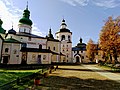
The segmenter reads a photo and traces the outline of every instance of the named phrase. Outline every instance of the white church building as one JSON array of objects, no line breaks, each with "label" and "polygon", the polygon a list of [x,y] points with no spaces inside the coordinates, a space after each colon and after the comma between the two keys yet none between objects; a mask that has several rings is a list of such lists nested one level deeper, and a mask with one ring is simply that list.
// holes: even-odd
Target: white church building
[{"label": "white church building", "polygon": [[23,15],[21,19],[19,21],[18,26],[19,32],[16,32],[13,28],[8,31],[8,33],[5,32],[7,31],[2,28],[3,21],[0,18],[0,63],[7,64],[50,64],[53,62],[57,63],[58,62],[67,62],[71,63],[73,62],[72,53],[72,32],[68,29],[64,19],[63,19],[58,32],[56,32],[56,39],[54,38],[52,34],[51,29],[49,31],[48,35],[45,37],[40,36],[32,34],[32,20],[30,20],[30,11],[28,10],[28,6],[27,6],[23,13]]}]

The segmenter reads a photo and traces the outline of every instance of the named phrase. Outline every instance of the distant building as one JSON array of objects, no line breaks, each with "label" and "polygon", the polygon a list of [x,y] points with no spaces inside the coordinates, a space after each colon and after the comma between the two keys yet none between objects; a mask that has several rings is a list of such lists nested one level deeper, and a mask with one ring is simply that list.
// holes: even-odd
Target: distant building
[{"label": "distant building", "polygon": [[72,52],[73,62],[76,63],[87,63],[88,62],[86,56],[86,44],[82,42],[82,38],[80,38],[80,42],[76,45],[78,46],[72,47]]}]

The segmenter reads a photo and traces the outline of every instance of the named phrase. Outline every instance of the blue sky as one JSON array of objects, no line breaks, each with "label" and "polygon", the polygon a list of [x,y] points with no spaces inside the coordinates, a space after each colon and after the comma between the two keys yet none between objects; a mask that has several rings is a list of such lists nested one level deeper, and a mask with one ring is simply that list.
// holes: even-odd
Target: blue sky
[{"label": "blue sky", "polygon": [[26,7],[26,5],[27,1],[28,1],[29,5],[29,9],[31,13],[30,19],[33,21],[33,31],[32,33],[42,36],[46,36],[48,33],[49,28],[51,27],[53,35],[55,36],[55,33],[59,30],[62,18],[63,20],[63,16],[66,21],[66,23],[73,34],[72,33],[72,38],[73,46],[75,46],[79,41],[80,37],[84,38],[83,39],[83,42],[87,43],[90,38],[94,41],[97,42],[99,37],[100,30],[101,30],[105,22],[109,16],[113,16],[114,18],[120,15],[120,0],[0,0],[0,16],[4,23],[3,24],[3,28],[7,30],[11,29],[12,27],[12,23],[15,30],[18,31],[18,27],[17,29],[19,19],[22,17],[23,11]]}]

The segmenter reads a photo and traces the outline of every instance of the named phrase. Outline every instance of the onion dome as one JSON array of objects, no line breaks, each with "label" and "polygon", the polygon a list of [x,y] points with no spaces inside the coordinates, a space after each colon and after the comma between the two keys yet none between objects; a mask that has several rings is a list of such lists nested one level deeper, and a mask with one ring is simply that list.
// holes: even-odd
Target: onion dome
[{"label": "onion dome", "polygon": [[8,33],[9,34],[16,34],[16,32],[13,28],[9,30]]},{"label": "onion dome", "polygon": [[81,37],[79,41],[81,42],[77,44],[77,47],[80,48],[86,48],[86,44],[84,43],[82,43],[82,39]]},{"label": "onion dome", "polygon": [[28,4],[26,8],[24,11],[23,16],[19,21],[19,23],[26,24],[31,26],[33,24],[31,20],[29,19],[30,15],[30,11],[28,9]]},{"label": "onion dome", "polygon": [[0,33],[5,34],[6,31],[2,28],[3,21],[0,19]]},{"label": "onion dome", "polygon": [[61,27],[59,32],[71,32],[69,31],[71,30],[67,29],[67,26],[65,22],[65,19],[63,19],[62,22]]}]

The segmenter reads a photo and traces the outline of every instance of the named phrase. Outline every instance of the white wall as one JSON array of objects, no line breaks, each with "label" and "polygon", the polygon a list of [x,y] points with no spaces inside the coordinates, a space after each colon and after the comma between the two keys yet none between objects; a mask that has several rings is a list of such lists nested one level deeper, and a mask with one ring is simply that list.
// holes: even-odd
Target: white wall
[{"label": "white wall", "polygon": [[33,52],[28,52],[27,55],[27,64],[38,64],[37,57],[38,59],[38,55],[41,55],[41,64],[51,64],[51,55],[53,54],[49,53],[39,53],[35,52],[37,53]]},{"label": "white wall", "polygon": [[[3,45],[2,56],[10,56],[9,59],[8,64],[20,64],[21,62],[21,57],[20,59],[21,56],[20,51],[21,45],[16,43],[4,43]],[[5,52],[5,49],[8,48],[8,52]],[[2,58],[3,60],[3,57]],[[2,62],[3,62],[3,61],[2,60]]]}]

